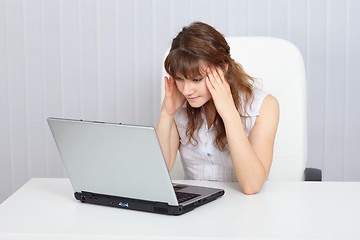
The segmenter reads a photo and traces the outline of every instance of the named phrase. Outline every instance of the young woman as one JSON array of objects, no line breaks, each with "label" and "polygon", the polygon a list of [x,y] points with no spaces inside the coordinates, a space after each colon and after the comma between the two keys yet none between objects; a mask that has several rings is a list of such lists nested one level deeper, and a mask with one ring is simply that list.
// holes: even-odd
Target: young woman
[{"label": "young woman", "polygon": [[279,117],[279,106],[276,99],[262,90],[253,86],[253,78],[246,74],[240,65],[231,58],[230,49],[223,35],[207,24],[196,22],[184,28],[173,40],[171,48],[164,64],[169,77],[165,77],[165,96],[162,106],[160,119],[156,130],[168,169],[172,170],[178,149],[181,155],[186,179],[221,181],[238,181],[245,194],[253,194],[258,192],[268,177],[272,161],[274,143]]}]

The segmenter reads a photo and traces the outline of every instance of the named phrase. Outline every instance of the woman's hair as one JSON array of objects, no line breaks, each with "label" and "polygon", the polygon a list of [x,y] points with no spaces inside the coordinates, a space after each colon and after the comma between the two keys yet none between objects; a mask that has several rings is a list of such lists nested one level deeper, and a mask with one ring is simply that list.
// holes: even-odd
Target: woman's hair
[{"label": "woman's hair", "polygon": [[[173,39],[170,51],[164,62],[165,68],[168,74],[175,77],[180,75],[188,79],[200,76],[203,71],[201,68],[202,63],[211,66],[221,67],[224,71],[226,79],[230,86],[231,92],[235,105],[239,112],[242,119],[249,116],[246,110],[253,100],[253,92],[252,88],[254,79],[245,73],[242,67],[231,58],[230,53],[230,49],[223,35],[211,26],[201,22],[195,22],[190,25],[183,28],[181,32]],[[198,142],[194,135],[195,130],[199,129],[203,121],[201,115],[201,109],[192,107],[187,103],[186,107],[188,120],[186,135],[191,143],[193,139],[197,144]],[[227,147],[227,142],[224,124],[220,116],[217,112],[215,118],[213,125],[216,135],[214,143],[220,151],[224,151]]]}]

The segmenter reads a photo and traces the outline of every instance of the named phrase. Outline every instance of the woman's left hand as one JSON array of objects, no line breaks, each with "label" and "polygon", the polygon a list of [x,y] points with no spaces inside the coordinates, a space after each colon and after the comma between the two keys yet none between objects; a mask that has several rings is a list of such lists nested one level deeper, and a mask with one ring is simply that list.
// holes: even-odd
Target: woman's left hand
[{"label": "woman's left hand", "polygon": [[234,113],[238,114],[231,92],[229,83],[227,81],[224,76],[224,71],[219,67],[209,66],[206,71],[207,76],[206,79],[206,84],[211,94],[217,111],[223,120],[224,122],[227,117],[231,117]]}]

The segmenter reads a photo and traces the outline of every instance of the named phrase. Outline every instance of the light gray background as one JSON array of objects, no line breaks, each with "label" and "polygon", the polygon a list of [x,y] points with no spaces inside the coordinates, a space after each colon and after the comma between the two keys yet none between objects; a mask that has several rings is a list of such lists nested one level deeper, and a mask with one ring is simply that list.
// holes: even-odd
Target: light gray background
[{"label": "light gray background", "polygon": [[[308,166],[320,168],[326,181],[360,181],[359,135],[360,111],[358,95],[360,84],[360,15],[360,1],[356,0],[195,0],[60,0],[0,0],[0,203],[32,177],[65,177],[64,169],[46,122],[48,116],[75,118],[153,125],[157,123],[160,110],[160,86],[163,55],[176,33],[184,26],[197,19],[211,24],[226,36],[268,36],[284,38],[294,43],[303,54],[307,70],[308,110]],[[284,87],[291,89],[285,82]]]}]

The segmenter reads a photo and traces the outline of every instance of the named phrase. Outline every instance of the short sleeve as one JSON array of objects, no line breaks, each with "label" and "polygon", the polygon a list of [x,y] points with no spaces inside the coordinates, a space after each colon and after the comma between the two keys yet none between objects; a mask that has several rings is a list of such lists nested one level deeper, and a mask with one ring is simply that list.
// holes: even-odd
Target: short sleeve
[{"label": "short sleeve", "polygon": [[246,134],[249,135],[250,131],[251,131],[255,124],[256,119],[260,114],[259,112],[264,99],[269,93],[259,88],[253,88],[254,99],[251,105],[248,105],[246,109],[248,116],[243,119],[242,120],[245,127]]}]

